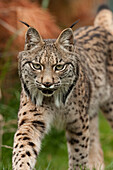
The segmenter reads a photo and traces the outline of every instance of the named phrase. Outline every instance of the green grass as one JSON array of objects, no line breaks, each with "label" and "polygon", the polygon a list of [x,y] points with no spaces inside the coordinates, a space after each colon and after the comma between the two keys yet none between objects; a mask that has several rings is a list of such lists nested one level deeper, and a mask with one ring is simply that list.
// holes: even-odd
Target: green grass
[{"label": "green grass", "polygon": [[[108,123],[105,119],[101,113],[100,118],[100,137],[102,146],[104,153],[104,157],[106,166],[110,167],[109,166],[109,165],[112,161],[113,163],[113,132]],[[113,170],[113,164],[111,164],[112,168],[112,170]]]},{"label": "green grass", "polygon": [[[66,142],[65,136],[65,132],[63,131],[57,131],[57,130],[53,128],[50,132],[44,139],[42,143],[42,148],[38,159],[36,165],[36,169],[39,170],[64,170],[68,169],[68,158]],[[103,116],[104,115],[100,115],[100,136],[102,147],[104,152],[104,156],[105,160],[106,170],[113,170],[113,133],[107,122]],[[12,119],[17,119],[17,114],[19,106],[19,93],[21,93],[13,90],[15,89],[13,89],[12,97],[8,104],[3,104],[6,102],[2,101],[1,100],[0,107],[0,115],[1,113],[4,117],[4,121],[8,121]],[[11,165],[12,149],[2,148],[2,158],[0,161],[0,170],[10,170],[12,169]],[[6,145],[13,146],[13,139],[14,133],[10,133],[9,130],[9,128],[6,127],[3,129],[7,131],[8,132],[3,135],[3,144]],[[13,128],[16,128],[16,126],[13,126]]]},{"label": "green grass", "polygon": [[36,165],[37,169],[36,167],[37,170],[39,166],[39,169],[44,170],[49,166],[49,170],[66,170],[68,167],[68,158],[67,151],[66,140],[64,136],[65,136],[64,131],[58,132],[57,130],[53,129],[52,130],[49,135],[46,136],[42,143],[42,149]]}]

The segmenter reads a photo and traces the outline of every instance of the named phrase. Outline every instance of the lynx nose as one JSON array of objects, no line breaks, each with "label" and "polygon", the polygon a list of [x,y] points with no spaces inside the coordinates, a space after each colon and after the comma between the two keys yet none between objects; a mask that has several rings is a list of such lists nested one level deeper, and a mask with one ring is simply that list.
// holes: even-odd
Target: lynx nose
[{"label": "lynx nose", "polygon": [[50,82],[46,82],[42,84],[44,85],[44,86],[48,88],[49,87],[53,84]]}]

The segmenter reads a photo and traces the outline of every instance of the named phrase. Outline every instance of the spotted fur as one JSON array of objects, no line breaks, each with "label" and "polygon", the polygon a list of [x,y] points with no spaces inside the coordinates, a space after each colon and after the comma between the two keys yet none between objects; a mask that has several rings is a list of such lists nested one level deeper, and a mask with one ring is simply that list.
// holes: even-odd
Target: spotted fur
[{"label": "spotted fur", "polygon": [[[94,168],[103,170],[104,168],[103,154],[99,140],[98,123],[98,113],[100,108],[113,128],[113,48],[113,37],[109,29],[106,25],[110,18],[111,12],[107,9],[101,9],[96,17],[94,26],[83,27],[73,32],[71,28],[68,28],[63,31],[56,40],[51,39],[43,40],[38,31],[31,27],[27,31],[24,51],[20,52],[18,57],[19,61],[19,74],[22,87],[22,91],[20,101],[20,108],[18,114],[18,128],[14,138],[13,161],[13,170],[30,170],[34,168],[41,146],[41,142],[45,134],[47,134],[52,124],[58,126],[62,125],[66,131],[66,135],[69,157],[69,170],[79,170],[81,166],[82,169],[89,168],[90,170]],[[105,22],[103,22],[102,27],[100,22],[102,16],[107,16]]]}]

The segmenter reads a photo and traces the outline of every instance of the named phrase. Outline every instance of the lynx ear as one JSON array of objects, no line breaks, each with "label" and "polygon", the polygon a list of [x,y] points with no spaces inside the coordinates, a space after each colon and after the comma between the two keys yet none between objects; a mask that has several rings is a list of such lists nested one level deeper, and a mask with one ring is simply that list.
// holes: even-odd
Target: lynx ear
[{"label": "lynx ear", "polygon": [[74,37],[73,32],[71,28],[66,28],[68,29],[63,30],[59,36],[56,41],[56,45],[59,45],[64,48],[70,51],[73,51],[74,41]]},{"label": "lynx ear", "polygon": [[44,42],[43,42],[42,38],[36,29],[35,29],[31,27],[30,27],[27,32],[26,34],[25,41],[25,50],[29,50],[33,48],[35,45],[42,46]]}]

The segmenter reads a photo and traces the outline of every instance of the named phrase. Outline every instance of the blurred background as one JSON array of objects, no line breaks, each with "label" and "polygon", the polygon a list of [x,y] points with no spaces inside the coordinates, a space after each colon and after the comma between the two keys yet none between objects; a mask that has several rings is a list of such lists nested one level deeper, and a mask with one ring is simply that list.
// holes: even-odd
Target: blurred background
[{"label": "blurred background", "polygon": [[[73,28],[76,29],[82,26],[91,25],[93,24],[93,21],[96,14],[96,11],[99,5],[104,3],[109,5],[113,11],[113,0],[23,0],[0,0],[0,170],[12,170],[11,163],[13,141],[13,137],[17,127],[17,114],[19,106],[19,101],[21,89],[20,82],[18,75],[17,62],[17,56],[19,51],[24,49],[25,33],[27,29],[24,25],[18,21],[21,20],[27,23],[35,28],[39,31],[43,38],[55,38],[59,35],[60,31],[67,27],[71,26],[72,23],[79,19],[80,19],[79,23]],[[57,131],[56,129],[52,128],[51,132],[46,137],[43,141],[42,145],[42,149],[36,165],[36,170],[66,170],[68,166],[68,158],[66,142],[65,135],[65,131]],[[100,112],[100,117],[99,121],[100,125],[100,137],[104,154],[106,169],[109,169],[113,170],[113,133],[108,124]]]}]

